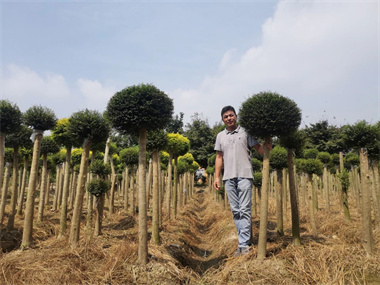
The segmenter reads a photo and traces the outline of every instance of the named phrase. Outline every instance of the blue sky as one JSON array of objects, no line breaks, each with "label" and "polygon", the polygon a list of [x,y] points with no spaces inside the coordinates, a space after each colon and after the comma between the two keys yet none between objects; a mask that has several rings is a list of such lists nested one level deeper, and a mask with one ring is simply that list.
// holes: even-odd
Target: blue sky
[{"label": "blue sky", "polygon": [[209,121],[210,125],[220,121],[220,109],[226,105],[233,105],[238,110],[243,102],[251,95],[266,90],[274,91],[295,101],[302,110],[304,125],[327,119],[333,125],[351,124],[363,119],[373,124],[380,119],[379,76],[379,1],[374,1],[140,1],[4,1],[0,3],[1,21],[1,98],[16,103],[23,112],[33,105],[42,105],[54,110],[58,118],[69,117],[72,113],[86,108],[103,112],[110,97],[116,92],[128,86],[143,83],[151,83],[169,95],[174,101],[174,113],[185,112],[185,122],[189,122],[196,111]]}]

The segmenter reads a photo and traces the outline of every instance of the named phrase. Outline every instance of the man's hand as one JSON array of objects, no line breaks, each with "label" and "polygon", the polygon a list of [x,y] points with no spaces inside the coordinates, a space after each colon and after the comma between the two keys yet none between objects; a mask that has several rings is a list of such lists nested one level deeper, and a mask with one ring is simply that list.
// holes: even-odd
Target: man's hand
[{"label": "man's hand", "polygon": [[220,190],[219,179],[216,179],[213,184],[214,188],[218,191]]}]

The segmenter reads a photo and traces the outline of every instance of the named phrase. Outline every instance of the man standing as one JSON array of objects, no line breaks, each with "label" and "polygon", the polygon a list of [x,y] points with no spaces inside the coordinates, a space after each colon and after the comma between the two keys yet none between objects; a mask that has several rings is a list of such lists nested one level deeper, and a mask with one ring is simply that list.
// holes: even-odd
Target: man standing
[{"label": "man standing", "polygon": [[262,156],[264,151],[263,146],[259,144],[257,140],[249,136],[243,128],[237,125],[237,116],[235,110],[232,106],[225,106],[221,112],[221,116],[226,128],[217,135],[215,146],[217,154],[215,162],[215,174],[214,189],[220,190],[220,175],[224,163],[224,172],[223,179],[225,186],[225,192],[228,198],[238,235],[238,248],[234,255],[237,256],[247,254],[251,245],[251,203],[253,179],[253,174],[250,152],[253,146]]}]

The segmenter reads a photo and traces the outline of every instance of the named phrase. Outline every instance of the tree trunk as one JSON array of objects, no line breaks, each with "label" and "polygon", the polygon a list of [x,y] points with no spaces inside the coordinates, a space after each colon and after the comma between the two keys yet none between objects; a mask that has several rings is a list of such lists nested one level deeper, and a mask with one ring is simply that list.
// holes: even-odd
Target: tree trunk
[{"label": "tree trunk", "polygon": [[56,211],[57,209],[58,199],[60,184],[60,179],[61,175],[60,175],[62,167],[58,165],[57,164],[56,171],[56,178],[54,198],[52,208],[53,211]]},{"label": "tree trunk", "polygon": [[284,235],[283,222],[283,175],[282,170],[276,170],[276,185],[275,189],[276,193],[276,203],[277,223],[277,233],[280,237]]},{"label": "tree trunk", "polygon": [[28,187],[26,204],[25,213],[24,225],[21,249],[29,247],[32,241],[33,220],[34,210],[34,203],[37,178],[40,153],[41,146],[43,135],[42,133],[36,133],[33,150],[33,156],[31,165],[30,176]]},{"label": "tree trunk", "polygon": [[95,197],[96,203],[96,216],[95,223],[94,236],[98,236],[101,235],[102,221],[103,212],[104,208],[105,198],[105,193],[102,193],[99,197]]},{"label": "tree trunk", "polygon": [[170,219],[171,209],[172,188],[172,164],[173,154],[169,152],[168,172],[167,190],[167,211],[168,219]]},{"label": "tree trunk", "polygon": [[159,203],[160,205],[159,198],[159,174],[158,170],[159,160],[159,156],[158,151],[154,151],[152,155],[153,159],[152,165],[153,179],[153,201],[152,206],[153,210],[152,217],[152,238],[154,243],[158,245],[159,243],[160,245],[159,224]]},{"label": "tree trunk", "polygon": [[314,201],[315,197],[314,193],[316,190],[315,188],[315,184],[313,182],[313,175],[311,174],[307,174],[307,184],[309,199],[309,211],[311,228],[312,234],[315,235],[317,234],[317,229],[315,215],[315,203]]},{"label": "tree trunk", "polygon": [[5,160],[5,134],[0,132],[0,186],[3,185],[4,172]]},{"label": "tree trunk", "polygon": [[174,183],[173,181],[174,186],[173,191],[173,215],[175,219],[177,215],[178,193],[178,168],[177,166],[178,158],[176,155],[174,158],[174,169],[173,173],[174,177]]},{"label": "tree trunk", "polygon": [[21,215],[23,210],[24,199],[25,187],[26,189],[27,176],[28,170],[27,172],[28,166],[28,158],[25,158],[24,161],[24,166],[23,170],[21,186],[18,203],[17,210],[17,215]]},{"label": "tree trunk", "polygon": [[16,203],[18,196],[18,147],[14,147],[13,162],[13,167],[12,188],[12,193],[10,207],[10,212],[7,225],[7,230],[10,231],[14,229],[14,223],[16,211]]},{"label": "tree trunk", "polygon": [[288,149],[287,152],[288,175],[289,179],[289,189],[291,208],[292,224],[292,228],[293,244],[297,246],[301,245],[300,238],[299,215],[296,187],[295,180],[294,162],[294,158],[292,150]]},{"label": "tree trunk", "polygon": [[135,190],[135,182],[134,184],[135,174],[134,167],[132,164],[131,169],[131,178],[130,183],[131,199],[131,203],[132,217],[136,212],[136,207]]},{"label": "tree trunk", "polygon": [[270,154],[269,150],[267,146],[270,142],[270,138],[265,138],[263,162],[262,177],[261,199],[260,204],[260,221],[259,232],[258,249],[257,258],[262,261],[266,256],[267,231],[268,211],[268,203],[269,181],[269,168]]},{"label": "tree trunk", "polygon": [[330,203],[329,192],[328,177],[328,173],[327,168],[324,164],[323,173],[323,192],[325,196],[326,210],[326,211],[330,212]]},{"label": "tree trunk", "polygon": [[374,181],[372,189],[373,191],[373,197],[376,221],[376,227],[380,229],[380,188],[379,173],[378,162],[374,160],[372,169],[373,171],[373,181]]},{"label": "tree trunk", "polygon": [[38,211],[37,222],[42,222],[43,218],[44,207],[45,201],[45,195],[47,191],[47,155],[45,152],[43,155],[43,165],[41,179],[41,184],[39,202]]},{"label": "tree trunk", "polygon": [[73,209],[73,205],[74,205],[76,191],[77,181],[77,172],[72,169],[73,170],[71,186],[70,193],[68,209],[70,210]]},{"label": "tree trunk", "polygon": [[147,218],[146,195],[146,129],[142,128],[139,132],[139,193],[139,216],[138,214],[139,222],[139,235],[138,256],[138,260],[141,265],[145,265],[148,260],[148,254],[147,231]]},{"label": "tree trunk", "polygon": [[0,212],[0,224],[2,224],[4,219],[5,209],[7,199],[8,189],[10,177],[11,170],[10,172],[11,164],[7,164],[5,168],[5,172],[3,178],[3,182],[1,195]]},{"label": "tree trunk", "polygon": [[80,221],[82,213],[83,201],[84,194],[87,175],[88,163],[89,157],[89,153],[91,142],[86,139],[83,147],[79,174],[76,192],[75,202],[74,206],[72,219],[71,223],[69,240],[71,247],[76,247],[77,242],[79,241],[80,229]]},{"label": "tree trunk", "polygon": [[71,147],[67,147],[66,150],[65,170],[63,192],[62,203],[60,221],[60,226],[59,237],[63,237],[66,233],[67,229],[67,218],[68,204],[68,200],[70,181],[70,169],[71,151]]},{"label": "tree trunk", "polygon": [[129,200],[128,202],[129,186],[129,171],[129,167],[130,166],[126,165],[125,172],[125,180],[123,181],[124,187],[124,209],[127,213],[128,211],[128,206]]},{"label": "tree trunk", "polygon": [[152,159],[149,159],[148,172],[148,174],[146,180],[146,199],[147,209],[151,208],[150,207],[150,195],[152,187],[152,170],[153,172],[152,165]]},{"label": "tree trunk", "polygon": [[114,166],[113,159],[111,156],[110,160],[111,170],[111,186],[109,198],[109,213],[112,214],[114,213],[114,202],[115,192],[116,178],[117,176],[115,172],[115,168]]},{"label": "tree trunk", "polygon": [[371,197],[370,182],[368,160],[368,155],[366,151],[362,148],[360,151],[360,166],[361,176],[362,182],[361,180],[362,198],[362,224],[363,244],[368,256],[372,256],[374,251],[374,244],[372,228],[371,209]]}]

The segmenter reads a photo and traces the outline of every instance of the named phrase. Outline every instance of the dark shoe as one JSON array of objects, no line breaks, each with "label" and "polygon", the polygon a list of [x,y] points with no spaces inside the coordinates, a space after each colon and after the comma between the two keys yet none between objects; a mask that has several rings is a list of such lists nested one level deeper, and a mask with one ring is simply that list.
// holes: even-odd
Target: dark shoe
[{"label": "dark shoe", "polygon": [[241,249],[239,248],[238,247],[236,251],[233,256],[233,257],[237,257],[241,255]]},{"label": "dark shoe", "polygon": [[241,255],[245,255],[249,253],[250,251],[250,247],[246,247],[244,248],[240,248],[240,251]]}]

